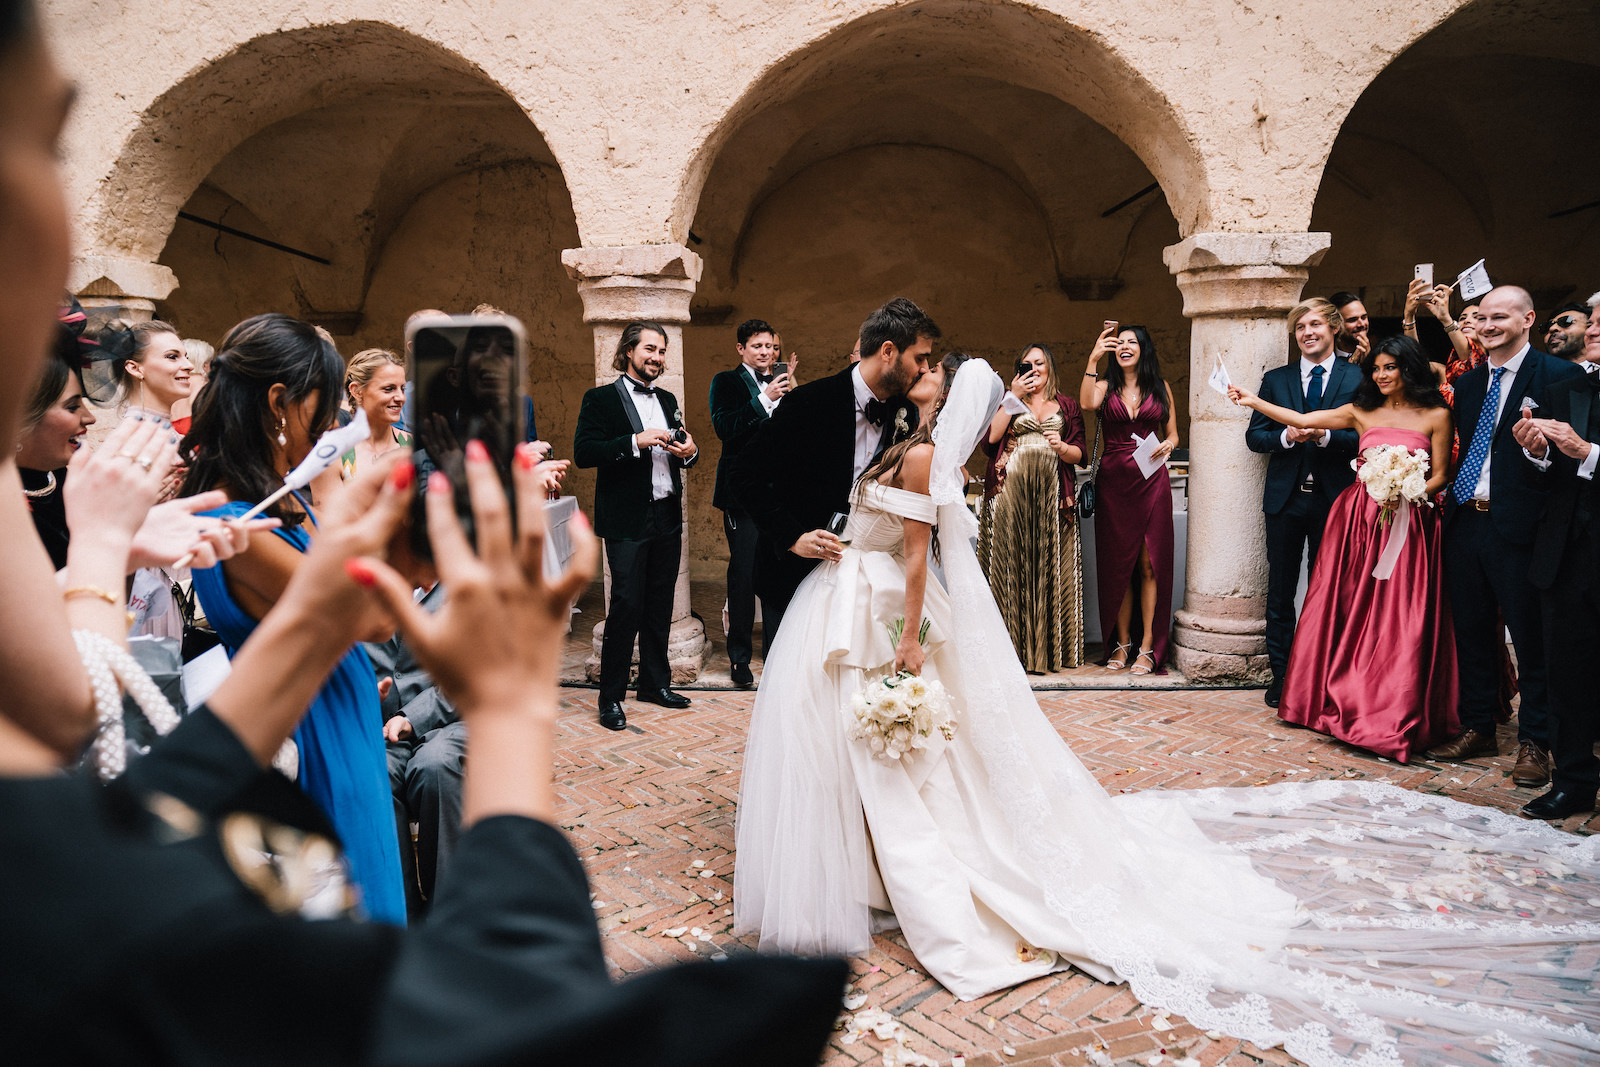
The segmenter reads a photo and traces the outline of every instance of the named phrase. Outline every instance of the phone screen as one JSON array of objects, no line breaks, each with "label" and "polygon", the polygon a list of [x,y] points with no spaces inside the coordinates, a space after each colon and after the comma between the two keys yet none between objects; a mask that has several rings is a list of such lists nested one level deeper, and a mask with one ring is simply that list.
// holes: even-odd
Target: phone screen
[{"label": "phone screen", "polygon": [[417,469],[417,494],[413,502],[411,537],[413,550],[423,559],[432,560],[423,500],[428,475],[437,470],[450,478],[457,511],[470,538],[476,539],[464,475],[464,449],[469,440],[478,440],[488,449],[509,498],[514,448],[524,439],[525,403],[520,386],[526,343],[521,323],[507,315],[438,317],[414,323],[407,331],[408,367],[413,403],[413,461]]}]

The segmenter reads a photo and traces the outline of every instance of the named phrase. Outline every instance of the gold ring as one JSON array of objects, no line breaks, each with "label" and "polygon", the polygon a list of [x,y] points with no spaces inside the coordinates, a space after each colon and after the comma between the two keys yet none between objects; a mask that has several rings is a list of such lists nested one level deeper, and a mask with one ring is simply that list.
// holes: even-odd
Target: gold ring
[{"label": "gold ring", "polygon": [[137,457],[135,453],[129,450],[122,450],[117,453],[114,458],[126,458],[132,460],[137,460]]},{"label": "gold ring", "polygon": [[148,472],[152,468],[154,461],[154,457],[138,457],[136,461],[139,466],[144,470]]}]

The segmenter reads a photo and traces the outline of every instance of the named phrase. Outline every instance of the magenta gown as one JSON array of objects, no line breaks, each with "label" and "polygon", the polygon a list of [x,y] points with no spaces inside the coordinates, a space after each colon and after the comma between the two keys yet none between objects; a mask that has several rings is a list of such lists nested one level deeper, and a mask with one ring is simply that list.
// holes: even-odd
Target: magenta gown
[{"label": "magenta gown", "polygon": [[[1158,589],[1152,645],[1156,674],[1164,674],[1172,609],[1174,533],[1171,481],[1164,467],[1146,480],[1133,457],[1135,434],[1163,436],[1165,431],[1155,399],[1146,397],[1136,418],[1130,418],[1119,394],[1110,389],[1098,413],[1103,428],[1104,452],[1096,482],[1095,537],[1097,589],[1104,647],[1101,665],[1109,659],[1115,642],[1117,613],[1137,569],[1141,547],[1147,547]],[[1127,654],[1130,667],[1142,640],[1142,616],[1137,596],[1134,602],[1130,635],[1134,646]]]},{"label": "magenta gown", "polygon": [[[1278,716],[1403,763],[1460,732],[1456,711],[1458,685],[1453,631],[1442,571],[1442,537],[1439,508],[1412,508],[1405,542],[1389,579],[1373,578],[1382,550],[1397,528],[1384,529],[1379,521],[1380,507],[1358,480],[1339,495],[1331,509],[1295,635]],[[1359,450],[1394,444],[1429,450],[1428,436],[1412,430],[1375,428],[1361,435]]]}]

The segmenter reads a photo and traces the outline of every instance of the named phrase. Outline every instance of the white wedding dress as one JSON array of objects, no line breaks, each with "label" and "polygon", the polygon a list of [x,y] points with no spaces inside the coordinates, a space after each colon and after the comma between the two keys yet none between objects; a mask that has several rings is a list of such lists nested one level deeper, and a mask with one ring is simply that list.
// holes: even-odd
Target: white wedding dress
[{"label": "white wedding dress", "polygon": [[[988,364],[973,359],[960,368],[936,428],[932,496],[868,485],[852,510],[843,560],[818,566],[797,591],[767,662],[751,719],[738,809],[734,932],[759,934],[762,949],[811,954],[865,952],[875,931],[897,923],[924,969],[964,1000],[1070,966],[1129,985],[1141,1001],[1265,1047],[1280,1046],[1309,1064],[1575,1064],[1600,1062],[1600,838],[1581,838],[1493,810],[1377,783],[1332,781],[1249,789],[1172,790],[1108,797],[1040,712],[971,548],[976,529],[956,474],[999,404],[1002,385]],[[925,675],[944,682],[960,714],[955,736],[897,761],[872,758],[864,742],[847,740],[849,698],[866,680],[890,672],[894,649],[888,626],[904,612],[903,520],[936,521],[948,592],[930,579],[923,607],[930,624]]]}]

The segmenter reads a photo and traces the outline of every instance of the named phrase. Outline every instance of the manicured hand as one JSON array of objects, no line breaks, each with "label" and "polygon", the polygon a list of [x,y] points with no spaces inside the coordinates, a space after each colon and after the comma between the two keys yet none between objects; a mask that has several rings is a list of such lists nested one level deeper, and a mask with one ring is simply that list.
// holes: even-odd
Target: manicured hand
[{"label": "manicured hand", "polygon": [[189,566],[195,569],[206,569],[248,550],[251,532],[271,530],[281,525],[278,519],[261,517],[244,522],[199,515],[202,511],[215,510],[228,502],[224,491],[213,490],[190,497],[175,499],[153,506],[134,536],[128,566],[130,571],[145,567]]},{"label": "manicured hand", "polygon": [[843,547],[836,535],[825,529],[815,529],[803,535],[790,547],[790,551],[801,557],[836,561],[842,558]]},{"label": "manicured hand", "polygon": [[177,441],[171,431],[153,420],[124,418],[98,449],[80,448],[69,462],[63,497],[69,529],[75,539],[82,537],[113,541],[126,548],[158,499],[170,469],[177,460]]}]

